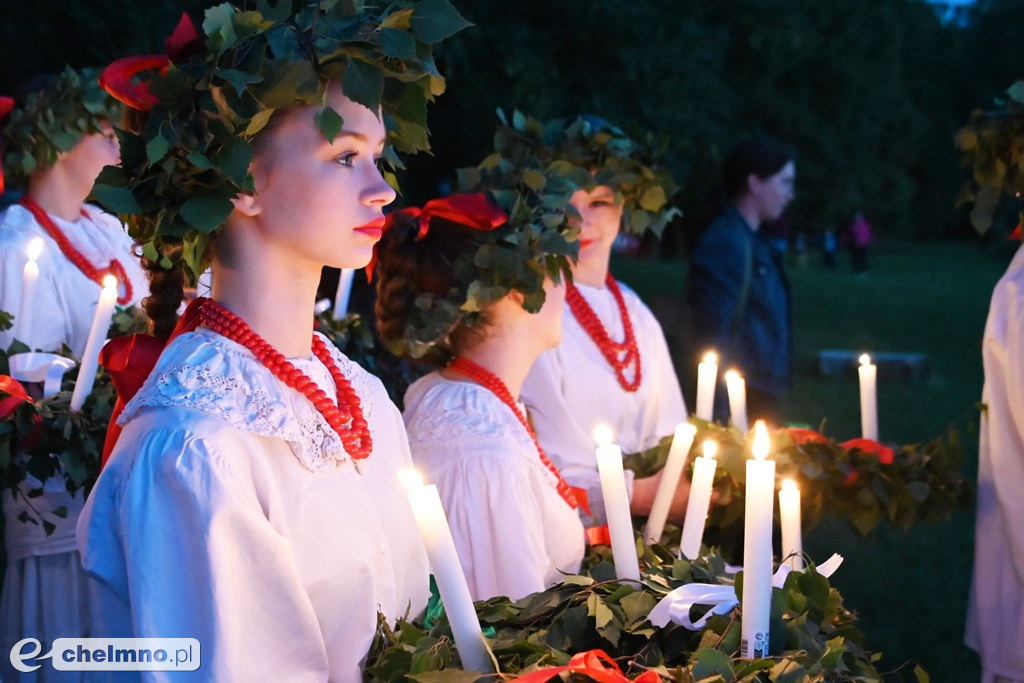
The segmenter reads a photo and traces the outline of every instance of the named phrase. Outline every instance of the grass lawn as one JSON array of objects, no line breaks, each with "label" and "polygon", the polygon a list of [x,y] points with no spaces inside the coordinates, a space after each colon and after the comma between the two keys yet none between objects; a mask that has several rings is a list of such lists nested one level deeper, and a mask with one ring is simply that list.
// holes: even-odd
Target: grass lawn
[{"label": "grass lawn", "polygon": [[[977,463],[974,404],[980,399],[982,382],[980,344],[991,291],[1013,254],[1012,245],[989,248],[965,244],[892,244],[873,254],[868,277],[853,279],[843,258],[837,270],[824,270],[814,253],[804,267],[788,263],[794,303],[794,384],[784,412],[790,421],[815,425],[825,418],[827,434],[844,439],[859,435],[859,398],[855,370],[844,377],[823,378],[817,371],[816,352],[827,348],[873,351],[913,351],[927,354],[931,371],[926,380],[916,382],[879,376],[879,422],[883,441],[906,443],[931,439],[956,421],[965,442],[964,474],[974,481]],[[973,513],[958,512],[950,522],[916,528],[905,534],[885,527],[864,540],[843,520],[825,521],[806,536],[804,549],[819,562],[838,551],[846,560],[834,579],[848,606],[859,613],[870,648],[885,653],[880,670],[892,671],[911,658],[922,664],[935,683],[979,680],[977,657],[962,642],[973,549]],[[680,261],[631,261],[616,259],[612,271],[651,303],[668,331],[679,326],[686,266]],[[914,680],[912,666],[902,670],[893,679]],[[693,387],[684,386],[689,406],[693,406]],[[693,373],[679,366],[680,378]]]}]

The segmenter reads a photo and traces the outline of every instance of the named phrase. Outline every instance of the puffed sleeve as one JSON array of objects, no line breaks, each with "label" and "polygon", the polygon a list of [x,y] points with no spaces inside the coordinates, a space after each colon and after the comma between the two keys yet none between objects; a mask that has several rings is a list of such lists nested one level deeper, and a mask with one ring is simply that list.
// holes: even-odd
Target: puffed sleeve
[{"label": "puffed sleeve", "polygon": [[[265,517],[253,486],[234,466],[227,449],[219,450],[210,442],[182,430],[163,428],[147,432],[133,444],[137,451],[129,472],[105,471],[88,502],[78,532],[85,569],[102,583],[110,603],[95,606],[110,636],[197,638],[201,648],[201,667],[189,680],[218,681],[278,680],[301,681],[327,681],[327,657],[314,611],[299,578],[289,542]],[[174,673],[152,672],[143,674],[148,681],[177,680]]]},{"label": "puffed sleeve", "polygon": [[651,386],[646,388],[643,415],[644,424],[640,425],[637,433],[643,435],[643,448],[650,448],[656,445],[661,438],[674,434],[676,426],[687,419],[688,415],[680,384],[663,329],[653,313],[632,290],[627,290],[633,318],[639,322],[638,337],[641,348],[643,382],[649,382]]},{"label": "puffed sleeve", "polygon": [[[489,447],[474,439],[471,454],[465,448],[456,448],[452,455],[453,464],[430,476],[438,488],[473,600],[478,600],[503,595],[516,599],[544,590],[551,580],[557,581],[558,571],[544,544],[546,533],[541,506],[528,478],[519,464],[509,460],[508,445],[494,444]],[[564,567],[568,573],[578,567]]]},{"label": "puffed sleeve", "polygon": [[32,295],[32,315],[30,329],[26,331],[19,320],[23,287],[24,267],[28,260],[26,252],[27,244],[31,236],[24,230],[6,230],[8,220],[0,224],[0,310],[14,315],[14,327],[0,333],[0,347],[6,349],[15,337],[32,348],[50,352],[59,351],[63,343],[70,342],[70,330],[64,305],[60,300],[59,289],[54,279],[55,269],[50,254],[44,252],[38,260],[39,273]]},{"label": "puffed sleeve", "polygon": [[[984,343],[984,354],[986,378],[985,401],[988,407],[986,428],[982,430],[982,456],[990,460],[991,481],[979,481],[979,489],[993,486],[1006,532],[1004,539],[1019,581],[1024,582],[1024,497],[1020,496],[1024,482],[1024,350],[1024,271],[1018,271],[1016,276],[1000,283],[992,302],[993,313],[987,328]],[[979,515],[987,513],[979,504]],[[986,493],[980,489],[979,498]]]}]

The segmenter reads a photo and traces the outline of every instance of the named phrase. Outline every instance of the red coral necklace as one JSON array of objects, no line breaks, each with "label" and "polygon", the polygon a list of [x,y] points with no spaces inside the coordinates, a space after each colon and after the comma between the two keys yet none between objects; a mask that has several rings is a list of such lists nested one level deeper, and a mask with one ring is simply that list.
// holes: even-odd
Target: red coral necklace
[{"label": "red coral necklace", "polygon": [[[584,330],[595,343],[614,371],[620,385],[626,392],[637,392],[642,380],[641,360],[636,341],[634,330],[621,290],[613,277],[609,274],[606,280],[606,285],[613,295],[623,323],[625,338],[622,343],[612,340],[606,328],[575,285],[570,282],[567,287],[566,299],[574,316]],[[631,366],[634,368],[633,379],[629,380],[626,375]]]},{"label": "red coral necklace", "polygon": [[254,331],[240,318],[213,300],[207,300],[200,308],[200,321],[207,328],[249,349],[277,378],[309,399],[341,439],[345,450],[354,460],[366,459],[372,451],[372,438],[362,410],[359,396],[337,366],[323,340],[314,333],[312,337],[312,352],[326,366],[336,384],[337,404],[307,375],[297,368]]},{"label": "red coral necklace", "polygon": [[537,450],[540,461],[557,479],[556,487],[559,494],[572,509],[577,509],[578,503],[576,492],[562,477],[556,466],[549,460],[540,445],[533,430],[516,404],[507,387],[501,379],[478,364],[463,357],[457,357],[448,365],[448,369],[463,375],[489,390],[511,410],[529,435]]},{"label": "red coral necklace", "polygon": [[[124,287],[125,294],[117,299],[118,304],[125,305],[132,301],[132,285],[123,266],[116,258],[111,260],[107,268],[99,269],[94,266],[85,257],[67,238],[46,211],[28,196],[23,196],[20,202],[33,216],[39,224],[57,244],[64,256],[82,272],[86,277],[102,286],[104,276],[113,275]],[[91,220],[90,216],[82,209],[80,215]]]}]

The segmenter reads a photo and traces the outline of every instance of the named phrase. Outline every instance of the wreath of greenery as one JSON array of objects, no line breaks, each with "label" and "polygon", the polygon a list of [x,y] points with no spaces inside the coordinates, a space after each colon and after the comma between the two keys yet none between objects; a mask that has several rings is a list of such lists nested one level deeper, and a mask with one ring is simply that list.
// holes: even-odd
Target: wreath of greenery
[{"label": "wreath of greenery", "polygon": [[[955,142],[963,155],[964,165],[972,169],[972,180],[964,187],[959,203],[973,202],[970,220],[979,233],[988,231],[1003,194],[1019,199],[1024,191],[1024,81],[1019,81],[1008,89],[1006,98],[997,100],[995,109],[987,112],[974,111],[969,123],[958,132]],[[1020,222],[1024,225],[1024,212],[1020,213]]]},{"label": "wreath of greenery", "polygon": [[[776,479],[794,479],[801,492],[802,524],[805,531],[814,527],[824,515],[845,517],[860,534],[866,536],[883,522],[907,531],[917,523],[947,520],[954,510],[968,508],[972,500],[971,487],[961,474],[962,450],[956,430],[924,443],[890,448],[862,438],[838,443],[811,429],[781,429],[772,435],[772,457],[776,464]],[[751,451],[748,435],[733,427],[726,427],[694,418],[690,421],[699,428],[694,443],[695,451],[708,438],[718,444],[714,489],[717,494],[717,504],[711,506],[706,524],[706,537],[710,545],[720,546],[730,560],[738,560],[738,536],[744,513],[745,498],[746,462]],[[651,450],[626,456],[624,466],[634,471],[638,477],[649,476],[664,468],[672,438],[667,437]],[[693,459],[691,454],[684,476],[692,477]]]},{"label": "wreath of greenery", "polygon": [[671,197],[679,190],[667,168],[658,162],[665,144],[657,145],[651,136],[642,144],[629,137],[623,130],[595,116],[582,116],[567,125],[561,118],[543,122],[514,110],[510,124],[504,112],[498,110],[499,124],[495,134],[495,151],[515,164],[532,157],[546,165],[554,164],[570,167],[575,171],[574,177],[581,188],[591,191],[598,186],[610,186],[623,203],[623,227],[629,233],[640,235],[649,230],[659,237],[667,224],[682,212],[670,204]]},{"label": "wreath of greenery", "polygon": [[3,170],[12,183],[23,188],[27,187],[29,177],[35,171],[53,166],[60,154],[70,151],[84,136],[103,132],[103,125],[118,125],[124,117],[124,106],[101,89],[97,82],[98,70],[89,68],[77,70],[68,67],[50,83],[39,90],[32,92],[10,112],[2,129],[3,143]]},{"label": "wreath of greenery", "polygon": [[[628,677],[652,670],[667,680],[694,683],[849,681],[867,683],[884,680],[877,667],[881,655],[865,649],[865,639],[838,591],[810,565],[806,570],[790,572],[782,589],[773,588],[771,621],[770,658],[754,660],[739,657],[742,609],[711,617],[703,629],[694,632],[672,623],[658,629],[647,620],[651,610],[670,590],[695,582],[735,586],[737,598],[741,595],[742,574],[730,575],[721,556],[714,552],[693,562],[676,558],[664,546],[641,547],[642,582],[617,582],[611,563],[599,559],[579,576],[567,576],[560,584],[517,601],[499,597],[475,604],[500,672],[486,676],[462,670],[446,616],[428,607],[429,623],[400,620],[393,630],[382,616],[366,666],[366,679],[374,683],[469,683],[473,681],[514,680],[517,676],[548,667],[566,665],[572,654],[600,648],[611,656]],[[918,682],[927,682],[927,675],[919,666],[914,670]],[[593,680],[575,672],[567,680]]]},{"label": "wreath of greenery", "polygon": [[327,83],[340,82],[347,97],[374,111],[381,110],[390,136],[385,160],[400,168],[396,151],[413,152],[429,149],[426,115],[427,103],[444,92],[445,82],[434,63],[433,46],[469,25],[447,0],[395,0],[379,5],[361,0],[257,0],[255,9],[240,10],[227,3],[207,9],[202,27],[206,47],[187,51],[147,84],[156,100],[139,132],[120,131],[122,164],[105,168],[98,179],[93,194],[102,205],[122,218],[147,258],[171,268],[165,247],[183,245],[180,258],[192,283],[203,270],[206,244],[232,210],[231,198],[254,189],[248,169],[253,152],[252,141],[277,111],[300,104],[321,106],[315,122],[328,141],[342,130],[342,117],[326,103]]}]

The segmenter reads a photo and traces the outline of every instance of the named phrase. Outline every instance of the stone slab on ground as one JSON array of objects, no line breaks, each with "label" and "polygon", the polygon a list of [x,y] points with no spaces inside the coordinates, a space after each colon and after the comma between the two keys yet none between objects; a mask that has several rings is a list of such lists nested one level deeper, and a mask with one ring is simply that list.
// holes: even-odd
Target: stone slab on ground
[{"label": "stone slab on ground", "polygon": [[[926,354],[915,352],[874,352],[870,354],[872,362],[878,367],[878,374],[882,377],[918,381],[926,379],[930,372],[929,362]],[[830,377],[853,374],[860,364],[859,358],[864,351],[829,349],[818,352],[818,364],[820,373],[824,376]]]}]

